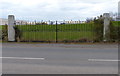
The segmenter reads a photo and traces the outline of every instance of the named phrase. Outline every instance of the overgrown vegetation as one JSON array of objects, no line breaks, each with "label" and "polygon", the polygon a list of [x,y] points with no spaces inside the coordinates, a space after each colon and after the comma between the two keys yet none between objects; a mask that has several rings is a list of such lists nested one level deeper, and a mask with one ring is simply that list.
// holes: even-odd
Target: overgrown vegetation
[{"label": "overgrown vegetation", "polygon": [[102,18],[102,14],[101,16],[96,19],[95,17],[94,20],[94,25],[96,26],[94,26],[96,33],[96,40],[94,40],[98,42],[103,40],[103,32],[104,22]]},{"label": "overgrown vegetation", "polygon": [[15,41],[18,42],[21,40],[22,35],[22,31],[20,31],[20,29],[16,26],[13,27],[15,31]]},{"label": "overgrown vegetation", "polygon": [[1,34],[3,34],[1,36],[3,37],[1,37],[3,41],[7,41],[8,39],[8,32],[7,34],[8,31],[7,30],[8,26],[6,25],[1,25],[0,28],[0,30],[2,30]]},{"label": "overgrown vegetation", "polygon": [[111,23],[110,30],[110,40],[114,42],[115,42],[118,41],[116,42],[120,41],[120,21],[114,21]]}]

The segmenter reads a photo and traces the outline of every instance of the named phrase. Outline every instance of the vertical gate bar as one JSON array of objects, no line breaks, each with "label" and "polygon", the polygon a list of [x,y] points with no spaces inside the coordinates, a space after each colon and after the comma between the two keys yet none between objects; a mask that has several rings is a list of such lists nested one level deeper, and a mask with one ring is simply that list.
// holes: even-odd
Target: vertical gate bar
[{"label": "vertical gate bar", "polygon": [[70,34],[70,38],[69,42],[71,42],[72,38],[71,34],[72,30],[73,22],[72,19],[69,27],[71,28],[69,30]]},{"label": "vertical gate bar", "polygon": [[[28,37],[28,42],[30,42],[30,37],[29,36],[30,34],[28,32],[28,36],[26,32],[26,34],[26,41],[27,39],[27,35]],[[30,29],[30,21],[27,27],[27,28],[31,33],[32,31]]]},{"label": "vertical gate bar", "polygon": [[56,39],[56,44],[58,41],[58,29],[57,25],[58,25],[56,20],[56,37],[55,35]]}]

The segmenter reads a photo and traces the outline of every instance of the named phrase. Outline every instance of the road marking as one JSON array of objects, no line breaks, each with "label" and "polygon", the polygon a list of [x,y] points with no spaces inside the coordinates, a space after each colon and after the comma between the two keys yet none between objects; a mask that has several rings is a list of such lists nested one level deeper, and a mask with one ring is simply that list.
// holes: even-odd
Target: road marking
[{"label": "road marking", "polygon": [[0,57],[2,59],[16,59],[29,60],[45,60],[45,58],[33,58],[21,57]]},{"label": "road marking", "polygon": [[102,61],[105,62],[116,62],[120,61],[120,60],[110,59],[88,59],[88,61],[92,61],[96,62],[94,61],[99,62],[97,61],[102,62]]}]

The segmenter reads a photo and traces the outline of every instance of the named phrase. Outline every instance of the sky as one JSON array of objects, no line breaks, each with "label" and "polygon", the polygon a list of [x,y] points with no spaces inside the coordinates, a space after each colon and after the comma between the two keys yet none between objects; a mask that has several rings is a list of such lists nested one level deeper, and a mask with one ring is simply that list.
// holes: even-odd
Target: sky
[{"label": "sky", "polygon": [[36,20],[38,21],[43,20],[47,21],[48,20],[79,20],[83,21],[87,18],[92,18],[100,15],[104,13],[108,13],[110,12],[117,13],[118,9],[118,1],[120,0],[0,0],[0,12],[2,12],[2,15],[1,13],[0,17],[5,18],[7,18],[9,14],[10,15],[15,15],[15,18],[21,20],[28,20],[32,21]]}]

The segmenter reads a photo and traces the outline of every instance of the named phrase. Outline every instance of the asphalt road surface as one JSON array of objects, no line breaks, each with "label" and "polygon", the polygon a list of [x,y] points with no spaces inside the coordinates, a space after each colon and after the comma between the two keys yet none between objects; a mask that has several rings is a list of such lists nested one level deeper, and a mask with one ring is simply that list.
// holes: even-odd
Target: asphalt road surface
[{"label": "asphalt road surface", "polygon": [[118,72],[118,48],[117,44],[90,44],[67,44],[26,44],[8,43],[3,43],[2,52],[2,70],[3,74],[117,74]]}]

